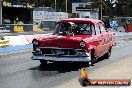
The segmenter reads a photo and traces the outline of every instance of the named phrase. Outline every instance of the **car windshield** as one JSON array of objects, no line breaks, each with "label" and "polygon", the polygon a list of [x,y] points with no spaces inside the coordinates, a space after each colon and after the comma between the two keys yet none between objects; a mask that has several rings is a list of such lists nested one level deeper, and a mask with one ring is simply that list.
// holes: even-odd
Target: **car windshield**
[{"label": "car windshield", "polygon": [[94,25],[89,23],[85,24],[87,23],[77,23],[70,22],[66,23],[58,23],[56,26],[55,34],[66,35],[76,35],[87,34],[91,35],[92,33],[93,28],[94,30]]}]

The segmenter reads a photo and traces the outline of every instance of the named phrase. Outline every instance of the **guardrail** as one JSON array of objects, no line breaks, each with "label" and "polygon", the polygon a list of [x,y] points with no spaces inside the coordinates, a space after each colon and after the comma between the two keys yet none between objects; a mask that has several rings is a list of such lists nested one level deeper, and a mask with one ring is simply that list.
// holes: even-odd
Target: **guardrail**
[{"label": "guardrail", "polygon": [[9,40],[0,40],[0,47],[4,47],[9,46]]}]

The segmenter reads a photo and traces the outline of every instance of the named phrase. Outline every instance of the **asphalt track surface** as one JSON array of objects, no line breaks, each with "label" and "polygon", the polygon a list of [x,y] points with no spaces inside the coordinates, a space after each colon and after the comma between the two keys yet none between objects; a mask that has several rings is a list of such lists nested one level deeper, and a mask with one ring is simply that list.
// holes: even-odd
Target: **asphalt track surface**
[{"label": "asphalt track surface", "polygon": [[132,46],[131,48],[132,42],[132,36],[126,36],[124,37],[118,37],[117,40],[117,45],[113,48],[111,57],[108,59],[101,60],[98,62],[93,66],[88,66],[87,64],[81,63],[50,63],[45,67],[40,66],[40,65],[39,61],[34,61],[30,59],[32,54],[31,55],[31,51],[18,52],[10,54],[0,55],[0,88],[51,88],[62,84],[76,77],[79,77],[80,75],[80,68],[84,67],[91,72],[93,72],[92,71],[112,63],[115,62],[117,62],[122,59],[131,55],[132,53]]}]

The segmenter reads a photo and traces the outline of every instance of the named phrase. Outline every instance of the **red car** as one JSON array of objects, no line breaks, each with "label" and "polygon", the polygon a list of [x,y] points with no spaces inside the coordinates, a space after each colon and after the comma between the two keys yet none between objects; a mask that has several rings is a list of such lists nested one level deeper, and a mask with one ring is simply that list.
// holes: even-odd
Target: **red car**
[{"label": "red car", "polygon": [[104,23],[100,20],[96,20],[87,18],[71,18],[69,19],[61,20],[56,24],[56,28],[53,34],[51,35],[42,35],[37,38],[38,39],[33,39],[32,44],[33,42],[33,54],[32,59],[35,60],[40,60],[41,64],[47,64],[47,61],[56,62],[85,62],[94,63],[99,57],[103,56],[108,59],[111,54],[111,50],[113,46],[114,44],[115,46],[115,33],[113,32],[107,32],[104,27]]}]

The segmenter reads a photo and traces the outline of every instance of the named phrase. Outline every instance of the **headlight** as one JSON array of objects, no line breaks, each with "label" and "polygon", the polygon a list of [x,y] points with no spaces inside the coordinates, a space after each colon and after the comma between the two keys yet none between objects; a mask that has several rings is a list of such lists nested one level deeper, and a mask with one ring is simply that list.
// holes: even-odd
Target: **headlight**
[{"label": "headlight", "polygon": [[37,39],[33,39],[32,44],[34,45],[38,45],[39,44]]},{"label": "headlight", "polygon": [[84,41],[81,41],[80,43],[80,47],[82,47],[82,48],[86,46],[84,45],[86,45]]}]

